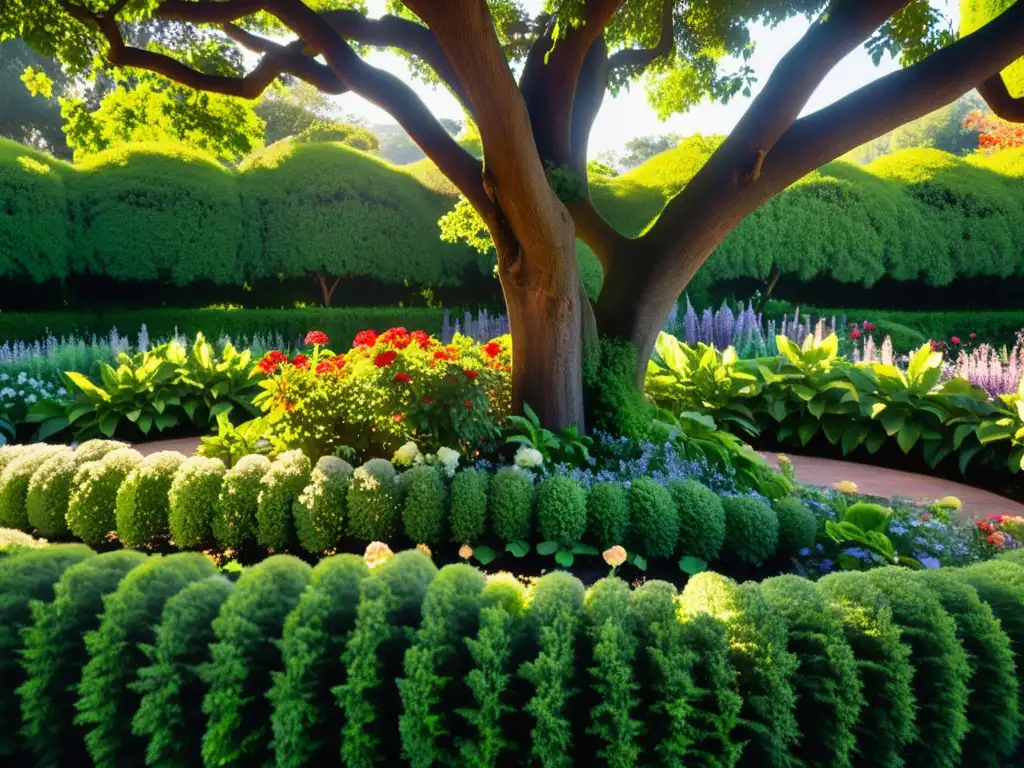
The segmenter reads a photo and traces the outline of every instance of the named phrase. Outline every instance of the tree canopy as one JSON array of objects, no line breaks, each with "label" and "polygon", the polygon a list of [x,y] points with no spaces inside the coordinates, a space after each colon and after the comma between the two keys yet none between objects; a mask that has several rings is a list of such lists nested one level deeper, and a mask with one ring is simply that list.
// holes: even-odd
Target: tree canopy
[{"label": "tree canopy", "polygon": [[[584,424],[583,356],[597,333],[635,345],[638,383],[664,315],[708,256],[740,221],[800,178],[844,153],[900,125],[944,106],[975,87],[998,117],[1024,122],[1024,98],[1019,83],[1024,53],[1024,0],[963,0],[963,27],[954,29],[942,3],[915,0],[547,0],[536,14],[513,0],[388,0],[389,15],[370,20],[360,2],[347,0],[9,0],[0,7],[0,40],[18,36],[39,54],[56,57],[72,77],[102,66],[149,71],[201,91],[255,99],[283,75],[297,78],[328,94],[352,92],[390,113],[465,198],[494,242],[514,340],[513,400],[534,404],[543,420],[554,425]],[[773,25],[798,14],[810,20],[807,31],[763,82],[744,116],[692,179],[667,202],[660,217],[641,233],[622,234],[601,216],[591,199],[586,171],[590,130],[605,95],[641,81],[651,104],[662,117],[686,110],[706,98],[725,101],[753,87],[751,22]],[[480,131],[482,159],[457,142],[403,79],[370,63],[362,54],[373,47],[395,50],[407,57],[415,76],[448,88]],[[860,45],[875,57],[896,56],[904,66],[811,114],[801,114],[828,72]],[[604,288],[594,307],[585,298],[576,261],[576,236],[592,249],[605,272]],[[174,33],[146,38],[136,30],[169,23]],[[260,56],[256,66],[246,67],[242,47]]]}]

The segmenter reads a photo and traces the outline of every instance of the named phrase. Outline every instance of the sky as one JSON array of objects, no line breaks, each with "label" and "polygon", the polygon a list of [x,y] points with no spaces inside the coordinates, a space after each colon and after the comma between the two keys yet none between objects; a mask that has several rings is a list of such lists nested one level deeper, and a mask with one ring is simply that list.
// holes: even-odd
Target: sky
[{"label": "sky", "polygon": [[[640,136],[673,132],[681,135],[729,133],[781,58],[806,32],[809,22],[802,18],[794,18],[774,28],[752,25],[751,35],[756,47],[750,63],[758,79],[750,98],[736,97],[727,105],[706,102],[684,114],[674,116],[662,123],[647,102],[642,80],[615,98],[607,94],[591,133],[590,152],[592,157],[602,152],[619,149],[629,139]],[[876,68],[866,50],[859,48],[840,62],[824,80],[807,105],[805,113],[814,112],[873,80],[899,68],[898,63],[886,56]],[[462,119],[463,113],[455,99],[444,89],[433,89],[412,79],[404,62],[398,55],[387,52],[375,52],[366,57],[370,63],[389,70],[409,83],[437,116]],[[352,93],[333,98],[340,111],[363,118],[369,123],[395,123],[389,115]],[[375,17],[384,13],[385,0],[368,0],[369,15]],[[958,7],[956,2],[940,2],[948,16],[956,17]],[[525,0],[524,4],[529,11],[538,12],[544,0]]]}]

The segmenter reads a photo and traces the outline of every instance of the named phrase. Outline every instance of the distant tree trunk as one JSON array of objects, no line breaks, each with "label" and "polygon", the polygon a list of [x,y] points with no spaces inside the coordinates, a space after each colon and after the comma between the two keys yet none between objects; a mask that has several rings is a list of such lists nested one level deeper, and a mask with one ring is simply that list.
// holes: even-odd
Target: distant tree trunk
[{"label": "distant tree trunk", "polygon": [[315,277],[320,287],[322,296],[322,304],[326,307],[331,307],[333,296],[341,280],[341,276],[336,277],[328,287],[328,282],[329,276],[325,277],[321,272],[317,271]]},{"label": "distant tree trunk", "polygon": [[771,274],[770,274],[764,296],[766,298],[770,297],[781,275],[781,271],[778,266],[774,266]]}]

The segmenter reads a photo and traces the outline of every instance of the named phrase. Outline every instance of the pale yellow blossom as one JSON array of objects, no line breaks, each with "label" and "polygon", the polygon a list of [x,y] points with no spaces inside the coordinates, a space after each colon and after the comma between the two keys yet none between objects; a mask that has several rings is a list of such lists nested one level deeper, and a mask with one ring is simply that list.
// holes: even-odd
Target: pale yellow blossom
[{"label": "pale yellow blossom", "polygon": [[473,553],[473,549],[467,544],[463,544],[460,548],[458,552],[460,558],[467,560],[472,557]]},{"label": "pale yellow blossom", "polygon": [[614,569],[626,562],[627,556],[626,550],[621,545],[616,545],[603,552],[602,556],[605,562]]},{"label": "pale yellow blossom", "polygon": [[858,492],[858,488],[855,482],[843,480],[834,484],[834,489],[841,493],[853,494]]},{"label": "pale yellow blossom", "polygon": [[417,550],[424,553],[427,557],[432,559],[432,552],[428,545],[424,543],[420,543],[415,546]]},{"label": "pale yellow blossom", "polygon": [[382,542],[374,541],[368,545],[364,554],[364,560],[369,568],[373,568],[383,563],[395,555],[388,545]]}]

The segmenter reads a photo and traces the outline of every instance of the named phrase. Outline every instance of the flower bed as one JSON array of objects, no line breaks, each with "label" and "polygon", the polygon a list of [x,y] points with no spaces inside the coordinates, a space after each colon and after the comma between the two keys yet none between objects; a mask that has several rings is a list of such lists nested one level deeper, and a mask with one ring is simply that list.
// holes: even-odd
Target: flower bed
[{"label": "flower bed", "polygon": [[0,751],[14,764],[80,765],[139,764],[146,760],[179,764],[380,765],[614,764],[757,765],[820,764],[994,766],[1014,764],[1021,730],[1019,669],[1024,662],[1024,569],[1012,560],[920,573],[894,568],[829,576],[816,583],[790,575],[741,585],[713,572],[694,576],[680,593],[671,584],[652,580],[633,590],[613,573],[588,588],[563,571],[546,575],[527,586],[507,575],[486,576],[464,563],[438,568],[424,551],[392,552],[379,544],[365,554],[329,557],[313,568],[290,556],[276,555],[227,578],[201,553],[153,557],[130,552],[95,554],[80,545],[53,545],[0,559],[0,680],[0,709],[11,726],[0,733]]}]

